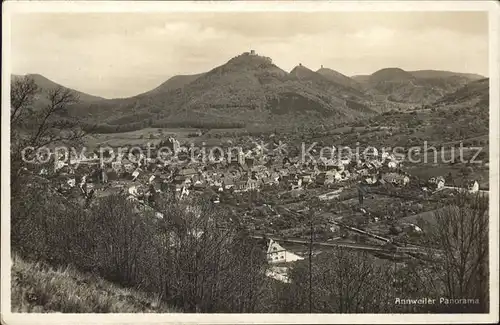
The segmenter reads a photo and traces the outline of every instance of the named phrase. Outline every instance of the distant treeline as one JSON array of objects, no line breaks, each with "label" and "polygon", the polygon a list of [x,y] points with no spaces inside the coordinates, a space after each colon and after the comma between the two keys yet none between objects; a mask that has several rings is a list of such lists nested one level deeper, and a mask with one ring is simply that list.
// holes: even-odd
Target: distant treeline
[{"label": "distant treeline", "polygon": [[86,132],[93,133],[113,133],[128,132],[138,130],[148,127],[150,123],[138,122],[136,123],[131,123],[119,125],[113,125],[105,123],[95,124],[85,123],[81,126]]},{"label": "distant treeline", "polygon": [[99,133],[117,133],[134,131],[149,127],[158,128],[185,128],[208,129],[230,129],[245,128],[245,123],[219,121],[215,122],[211,121],[162,121],[153,122],[149,120],[144,121],[117,125],[105,123],[96,124],[84,123],[82,127],[86,132]]},{"label": "distant treeline", "polygon": [[152,123],[151,127],[158,128],[188,128],[211,129],[226,129],[245,128],[246,124],[241,122],[221,121],[198,121],[180,120],[178,121],[160,121]]}]

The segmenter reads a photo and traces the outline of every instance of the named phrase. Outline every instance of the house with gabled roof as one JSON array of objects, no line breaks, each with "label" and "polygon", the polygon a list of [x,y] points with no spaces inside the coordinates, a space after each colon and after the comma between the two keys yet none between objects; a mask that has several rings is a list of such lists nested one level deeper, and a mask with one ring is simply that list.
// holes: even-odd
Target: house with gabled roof
[{"label": "house with gabled roof", "polygon": [[479,184],[477,180],[470,180],[468,184],[468,189],[469,193],[477,193],[479,190]]},{"label": "house with gabled roof", "polygon": [[445,184],[445,178],[441,176],[437,176],[439,177],[434,177],[430,178],[428,182],[430,186],[436,190],[440,190],[444,188]]},{"label": "house with gabled roof", "polygon": [[247,181],[246,185],[246,189],[247,191],[252,190],[259,190],[260,186],[259,181],[255,179],[249,178]]},{"label": "house with gabled roof", "polygon": [[235,192],[241,192],[246,191],[247,185],[247,181],[243,180],[239,180],[235,182],[234,187]]},{"label": "house with gabled roof", "polygon": [[182,176],[188,177],[192,176],[197,175],[197,171],[193,168],[185,168],[178,171],[177,175]]},{"label": "house with gabled roof", "polygon": [[268,263],[272,264],[283,263],[295,262],[296,261],[303,260],[304,258],[286,250],[278,243],[271,239],[268,244],[267,255],[267,259]]}]

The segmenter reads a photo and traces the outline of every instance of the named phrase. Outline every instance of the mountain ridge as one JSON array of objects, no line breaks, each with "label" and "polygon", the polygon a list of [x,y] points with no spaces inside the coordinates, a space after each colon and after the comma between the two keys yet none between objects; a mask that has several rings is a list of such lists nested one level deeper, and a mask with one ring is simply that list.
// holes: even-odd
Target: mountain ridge
[{"label": "mountain ridge", "polygon": [[469,106],[482,105],[486,105],[486,108],[489,104],[489,78],[482,78],[484,79],[475,80],[467,84],[453,92],[446,95],[442,97],[433,104],[438,106],[447,105],[461,105],[465,104]]},{"label": "mountain ridge", "polygon": [[451,93],[462,87],[469,82],[476,80],[480,75],[458,73],[449,71],[431,70],[420,70],[408,72],[400,68],[385,68],[379,70],[368,76],[357,76],[353,78],[362,84],[363,88],[367,93],[380,100],[389,102],[415,104],[431,104],[446,94]]},{"label": "mountain ridge", "polygon": [[335,70],[328,68],[322,67],[316,71],[318,73],[322,75],[326,78],[330,80],[358,90],[362,90],[362,87],[358,82],[351,78]]},{"label": "mountain ridge", "polygon": [[68,87],[62,85],[42,75],[34,73],[29,73],[31,74],[19,75],[15,74],[11,74],[11,82],[12,82],[20,78],[28,77],[33,79],[41,91],[46,93],[46,92],[60,87],[68,89],[78,96],[80,101],[88,102],[92,102],[104,100],[108,99],[103,97],[93,95]]},{"label": "mountain ridge", "polygon": [[139,94],[140,95],[159,93],[163,93],[182,88],[186,85],[192,82],[205,73],[197,73],[199,74],[187,75],[176,75],[168,79],[164,82],[155,88],[146,92]]},{"label": "mountain ridge", "polygon": [[[168,79],[155,88],[143,93],[125,98],[107,99],[71,90],[84,95],[84,100],[70,108],[70,115],[90,121],[112,125],[135,124],[141,123],[149,125],[166,121],[185,121],[190,120],[244,123],[321,123],[332,120],[346,121],[369,115],[377,114],[398,105],[426,104],[433,103],[447,94],[452,93],[480,76],[473,74],[466,74],[437,70],[428,70],[406,71],[400,68],[386,68],[378,70],[371,75],[349,77],[331,69],[322,67],[314,71],[300,64],[288,72],[275,65],[271,58],[253,53],[245,52],[206,72],[189,75],[177,75]],[[59,85],[40,75],[35,75],[40,84]]]},{"label": "mountain ridge", "polygon": [[[302,80],[275,65],[269,57],[245,53],[236,56],[207,72],[197,75],[181,78],[181,88],[159,86],[162,90],[151,91],[130,98],[102,101],[97,104],[93,103],[87,110],[79,109],[80,113],[85,112],[95,117],[113,124],[147,118],[155,121],[187,119],[198,119],[221,120],[256,123],[290,123],[313,119],[320,121],[326,118],[348,119],[365,114],[375,113],[359,99],[364,96],[361,92],[351,89],[354,94],[344,99],[345,87],[334,83],[314,71],[308,70],[312,75]],[[118,120],[111,115],[122,115]]]}]

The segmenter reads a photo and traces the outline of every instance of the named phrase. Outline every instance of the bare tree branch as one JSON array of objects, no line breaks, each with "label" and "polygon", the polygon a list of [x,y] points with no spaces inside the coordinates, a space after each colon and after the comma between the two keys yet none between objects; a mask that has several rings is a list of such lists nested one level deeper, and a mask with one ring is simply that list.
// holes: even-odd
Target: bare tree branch
[{"label": "bare tree branch", "polygon": [[23,109],[27,109],[28,106],[32,104],[35,96],[39,90],[33,78],[29,77],[25,77],[14,81],[11,87],[11,123],[15,124],[18,120],[22,114]]},{"label": "bare tree branch", "polygon": [[54,115],[63,111],[70,105],[78,102],[78,96],[74,94],[71,90],[61,87],[57,88],[49,91],[48,95],[50,103],[48,104],[42,112],[42,117],[37,130],[31,138],[31,144],[34,144],[46,135],[46,131],[50,129],[50,123],[48,123],[49,118],[54,117]]}]

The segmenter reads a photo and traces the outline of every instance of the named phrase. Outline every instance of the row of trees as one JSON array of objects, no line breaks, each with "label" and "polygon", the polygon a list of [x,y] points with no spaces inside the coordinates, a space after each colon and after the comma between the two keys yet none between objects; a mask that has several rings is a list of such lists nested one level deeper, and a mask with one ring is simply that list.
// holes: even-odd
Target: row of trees
[{"label": "row of trees", "polygon": [[233,227],[221,226],[219,220],[224,219],[223,212],[214,210],[208,203],[198,202],[191,204],[199,209],[195,212],[188,211],[185,205],[173,202],[169,197],[157,197],[158,207],[166,217],[161,220],[156,219],[153,212],[143,211],[135,212],[135,205],[119,195],[111,195],[101,200],[88,211],[52,191],[50,183],[39,180],[32,181],[31,185],[25,188],[23,197],[13,198],[12,213],[12,247],[19,255],[32,260],[44,260],[54,265],[73,265],[81,270],[94,273],[114,282],[158,295],[164,300],[186,312],[255,312],[260,307],[265,279],[265,254],[253,241]]},{"label": "row of trees", "polygon": [[[220,228],[216,221],[223,216],[205,204],[192,204],[200,208],[196,215],[167,197],[158,198],[158,208],[166,217],[158,222],[153,213],[143,211],[137,214],[135,206],[118,194],[101,200],[89,210],[85,209],[74,200],[66,198],[58,193],[47,179],[24,173],[21,152],[27,145],[36,148],[62,142],[75,142],[81,139],[85,134],[78,123],[60,122],[65,110],[79,99],[69,89],[59,88],[46,92],[38,88],[32,78],[18,79],[12,84],[11,101],[11,139],[11,235],[12,249],[22,256],[35,260],[44,260],[55,265],[71,264],[82,270],[92,272],[123,285],[130,286],[160,295],[163,299],[189,312],[241,311],[251,312],[257,307],[260,284],[265,278],[263,266],[265,261],[260,251],[233,227]],[[43,107],[33,105],[37,95],[46,96],[48,100]],[[201,231],[201,236],[196,236],[196,230]]]},{"label": "row of trees", "polygon": [[[489,250],[488,232],[489,234],[488,198],[480,194],[471,196],[464,192],[456,195],[450,205],[433,213],[434,223],[426,228],[425,243],[428,247],[426,255],[403,262],[383,262],[369,254],[349,251],[340,249],[320,254],[314,261],[312,269],[312,312],[330,312],[351,313],[374,312],[426,312],[449,313],[481,313],[488,312],[489,304],[489,276],[488,272]],[[293,268],[290,275],[292,283],[282,294],[280,305],[283,311],[288,310],[307,312],[309,308],[308,289],[310,272],[307,263],[302,263]],[[397,304],[396,298],[407,299],[418,299],[425,297],[436,299],[436,303],[428,305],[409,305]],[[459,301],[454,303],[440,302],[440,298],[445,298],[449,301]],[[287,295],[294,299],[286,299]]]},{"label": "row of trees", "polygon": [[[165,215],[164,220],[157,220],[153,212],[135,211],[137,207],[121,195],[113,195],[100,200],[89,209],[84,209],[77,200],[64,197],[56,191],[49,180],[24,172],[21,151],[27,146],[38,148],[63,142],[75,145],[86,133],[81,124],[70,121],[64,113],[68,107],[79,100],[74,93],[64,87],[46,91],[38,88],[32,78],[17,79],[12,85],[11,100],[11,241],[13,251],[30,260],[43,260],[55,265],[72,265],[81,270],[93,273],[120,284],[156,294],[163,299],[187,312],[221,312],[228,311],[251,312],[258,308],[262,285],[265,259],[249,240],[240,234],[236,227],[219,227],[217,222],[223,215],[202,202],[192,204],[200,209],[195,214],[186,210],[186,206],[173,202],[170,197],[159,197],[157,209]],[[46,98],[44,106],[34,105],[36,96]]]},{"label": "row of trees", "polygon": [[[221,222],[229,217],[205,203],[198,202],[199,211],[195,213],[187,212],[184,207],[166,197],[160,199],[160,208],[165,214],[165,219],[157,220],[148,212],[135,213],[132,204],[119,196],[111,196],[104,199],[90,210],[79,209],[53,194],[47,196],[46,184],[38,188],[30,187],[22,200],[15,200],[12,217],[12,246],[22,256],[32,259],[42,259],[57,265],[72,264],[82,270],[93,272],[109,280],[159,295],[163,299],[187,312],[301,312],[338,313],[421,312],[486,312],[488,308],[488,239],[487,210],[481,197],[443,210],[436,214],[437,222],[436,231],[430,234],[428,244],[440,249],[430,261],[416,259],[406,264],[379,260],[368,253],[339,249],[313,257],[312,271],[305,260],[294,265],[289,272],[291,283],[286,285],[269,281],[264,274],[266,267],[264,250],[235,227]],[[465,304],[405,306],[396,304],[396,297],[407,299],[424,297],[458,299],[477,299],[477,303]],[[203,231],[201,236],[189,235],[188,229],[193,233]],[[311,302],[309,287],[310,282],[312,287]]]},{"label": "row of trees", "polygon": [[[233,129],[242,128],[246,125],[240,122],[220,121],[198,121],[194,120],[162,121],[152,121],[148,119],[138,122],[131,122],[119,124],[113,121],[113,124],[103,123],[95,125],[90,123],[82,124],[82,128],[87,131],[91,131],[97,133],[112,133],[129,132],[138,130],[149,127],[158,128],[190,128],[213,129]],[[134,121],[138,121],[136,117]]]}]

